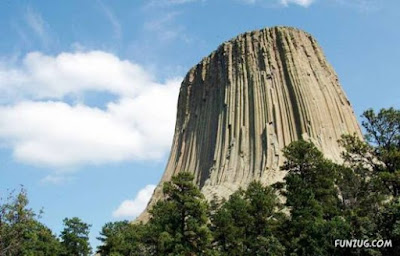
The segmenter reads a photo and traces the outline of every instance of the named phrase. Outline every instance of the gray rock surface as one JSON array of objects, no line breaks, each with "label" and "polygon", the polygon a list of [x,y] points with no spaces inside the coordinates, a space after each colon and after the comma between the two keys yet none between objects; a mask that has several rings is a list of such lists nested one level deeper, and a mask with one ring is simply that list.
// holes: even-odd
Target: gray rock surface
[{"label": "gray rock surface", "polygon": [[[361,136],[360,129],[349,101],[342,90],[335,72],[324,56],[321,48],[312,36],[298,29],[286,27],[274,27],[242,34],[225,43],[189,71],[181,85],[175,131],[169,159],[164,174],[149,203],[148,208],[162,197],[162,184],[178,172],[187,171],[194,174],[196,182],[209,200],[214,196],[227,197],[240,187],[246,187],[252,180],[259,180],[265,184],[271,184],[282,180],[285,173],[278,170],[284,159],[281,152],[283,147],[300,138],[312,140],[327,157],[340,162],[340,148],[336,142],[343,133],[356,133]],[[137,218],[144,221],[148,219],[147,210]]]}]

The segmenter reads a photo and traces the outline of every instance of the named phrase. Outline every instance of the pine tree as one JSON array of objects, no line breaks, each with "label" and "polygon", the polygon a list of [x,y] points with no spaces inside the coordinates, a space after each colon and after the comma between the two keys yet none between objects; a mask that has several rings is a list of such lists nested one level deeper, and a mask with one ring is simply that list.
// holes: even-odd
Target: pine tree
[{"label": "pine tree", "polygon": [[348,223],[337,215],[340,213],[340,203],[337,189],[335,185],[338,176],[337,173],[339,166],[324,158],[322,153],[318,150],[312,142],[308,142],[303,140],[299,140],[288,145],[283,151],[286,160],[281,169],[288,172],[283,183],[276,184],[275,187],[281,188],[281,192],[286,198],[285,206],[290,210],[290,216],[287,220],[281,227],[281,233],[289,254],[300,255],[330,255],[335,253],[334,243],[334,239],[346,238],[349,232]]},{"label": "pine tree", "polygon": [[400,188],[400,111],[392,108],[387,109],[381,109],[377,114],[371,109],[364,112],[362,116],[363,120],[362,124],[366,132],[364,141],[354,135],[345,135],[339,142],[345,149],[343,157],[348,167],[342,174],[342,178],[339,183],[340,192],[343,199],[344,213],[345,217],[350,221],[352,232],[352,237],[372,240],[377,239],[391,239],[393,243],[393,248],[361,250],[359,252],[366,255],[376,255],[382,253],[385,255],[392,255],[399,250],[399,243],[393,241],[399,241],[399,224],[397,220],[399,216],[398,207]]},{"label": "pine tree", "polygon": [[127,255],[134,256],[145,255],[146,251],[145,245],[143,244],[143,240],[145,229],[145,225],[141,224],[132,224],[127,221],[119,221],[117,222],[110,222],[105,224],[102,228],[100,235],[102,236],[98,238],[102,243],[102,245],[98,247],[98,252],[103,256],[115,255],[114,256],[120,255],[122,256]]},{"label": "pine tree", "polygon": [[215,241],[218,250],[223,255],[284,255],[284,248],[280,242],[274,235],[280,220],[283,216],[279,213],[280,205],[276,194],[272,187],[264,186],[259,182],[251,182],[246,190],[240,190],[234,193],[212,216],[212,221]]},{"label": "pine tree", "polygon": [[63,256],[87,256],[91,254],[91,248],[89,242],[89,236],[88,238],[89,233],[90,225],[86,224],[80,219],[76,217],[71,218],[66,218],[63,220],[64,228],[60,236],[61,237],[62,253]]},{"label": "pine tree", "polygon": [[150,210],[151,218],[147,226],[147,242],[150,246],[150,252],[154,255],[211,255],[211,233],[207,225],[208,220],[207,215],[208,205],[197,186],[193,182],[193,175],[186,172],[182,172],[172,178],[171,182],[164,183],[163,192],[165,196],[165,200],[160,201]]}]

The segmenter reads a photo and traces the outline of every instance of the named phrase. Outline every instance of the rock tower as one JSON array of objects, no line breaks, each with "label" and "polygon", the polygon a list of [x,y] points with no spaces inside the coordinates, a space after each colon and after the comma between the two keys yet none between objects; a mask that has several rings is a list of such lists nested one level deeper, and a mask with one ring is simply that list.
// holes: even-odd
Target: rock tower
[{"label": "rock tower", "polygon": [[[162,195],[162,184],[178,172],[187,171],[194,174],[196,182],[209,200],[214,196],[226,197],[241,187],[246,187],[252,180],[259,180],[265,184],[270,184],[283,179],[285,173],[278,170],[284,159],[280,150],[288,144],[301,138],[313,141],[326,156],[335,161],[340,161],[340,150],[337,141],[343,133],[356,133],[361,136],[361,132],[352,108],[339,83],[337,75],[326,59],[319,45],[311,35],[298,29],[286,27],[274,27],[242,34],[223,44],[189,71],[181,84],[175,131],[169,159],[163,176],[148,206],[151,207]],[[138,219],[146,220],[148,215],[146,210]]]}]

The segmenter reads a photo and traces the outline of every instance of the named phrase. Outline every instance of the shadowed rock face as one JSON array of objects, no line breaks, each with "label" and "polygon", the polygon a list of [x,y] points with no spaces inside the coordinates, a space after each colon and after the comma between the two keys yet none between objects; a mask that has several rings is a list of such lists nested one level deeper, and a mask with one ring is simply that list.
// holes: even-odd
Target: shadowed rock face
[{"label": "shadowed rock face", "polygon": [[[268,184],[283,180],[285,173],[278,170],[284,161],[281,151],[288,144],[301,138],[313,141],[327,157],[340,162],[340,150],[337,141],[343,133],[361,133],[351,106],[340,85],[336,73],[326,60],[320,47],[312,36],[300,30],[286,27],[273,27],[243,34],[225,43],[189,71],[181,85],[174,139],[165,172],[150,202],[148,208],[162,197],[162,183],[170,180],[172,176],[182,171],[193,172],[195,180],[208,200],[214,196],[227,197],[240,187],[245,187],[255,179]],[[138,219],[147,221],[148,215],[146,211]]]}]

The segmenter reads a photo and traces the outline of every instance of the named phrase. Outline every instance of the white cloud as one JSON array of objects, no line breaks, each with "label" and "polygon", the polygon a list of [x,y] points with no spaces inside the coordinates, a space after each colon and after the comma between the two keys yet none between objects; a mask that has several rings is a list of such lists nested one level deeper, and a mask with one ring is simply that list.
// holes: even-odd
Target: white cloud
[{"label": "white cloud", "polygon": [[30,97],[34,99],[42,99],[47,98],[60,99],[69,94],[76,94],[88,91],[105,91],[119,95],[135,96],[144,88],[155,85],[154,78],[139,65],[126,60],[121,60],[112,54],[100,51],[91,51],[89,52],[61,53],[56,56],[51,56],[45,55],[39,52],[32,52],[27,54],[22,61],[21,66],[16,68],[6,63],[0,63],[0,101],[6,99],[18,97]]},{"label": "white cloud", "polygon": [[[0,142],[10,147],[16,159],[26,163],[43,166],[63,168],[83,165],[135,160],[161,159],[168,150],[172,139],[180,79],[175,79],[162,83],[155,82],[151,75],[142,67],[129,61],[124,61],[111,54],[97,51],[82,53],[63,53],[54,57],[36,53],[30,53],[24,59],[21,67],[12,67],[3,63],[0,67],[0,101],[7,104],[0,105]],[[83,104],[69,105],[61,100],[65,95],[80,95],[86,91],[99,91],[116,94],[119,100],[107,103],[104,109],[94,108]]]},{"label": "white cloud", "polygon": [[[361,11],[367,11],[365,12],[371,11],[378,10],[380,5],[382,1],[376,0],[328,0],[330,1],[343,6],[357,9]],[[234,0],[241,2],[245,4],[257,4],[273,7],[275,3],[285,7],[289,7],[292,4],[298,5],[304,7],[308,7],[318,1],[316,0]]]},{"label": "white cloud", "polygon": [[315,0],[280,0],[281,4],[282,4],[286,6],[287,6],[292,3],[295,4],[305,7],[307,7],[312,4]]},{"label": "white cloud", "polygon": [[178,25],[174,22],[176,18],[181,13],[177,12],[168,12],[144,23],[144,28],[145,30],[155,34],[158,40],[164,43],[179,38],[187,42],[188,42],[189,38],[185,33],[184,26]]},{"label": "white cloud", "polygon": [[195,2],[202,2],[207,0],[149,0],[148,3],[147,7],[152,7],[167,6],[178,5],[190,3]]},{"label": "white cloud", "polygon": [[29,7],[28,6],[25,13],[25,17],[27,24],[42,41],[44,44],[48,44],[49,38],[49,36],[46,30],[47,25],[40,14],[33,9]]},{"label": "white cloud", "polygon": [[65,176],[57,174],[55,175],[50,174],[50,175],[45,176],[41,181],[42,184],[53,184],[57,185],[64,184],[74,179],[73,177],[69,176]]},{"label": "white cloud", "polygon": [[166,25],[167,25],[173,21],[179,14],[179,12],[172,12],[168,13],[164,14],[166,15],[160,16],[159,15],[158,19],[150,20],[152,21],[145,22],[144,27],[145,29],[150,30],[156,30],[156,31],[164,29]]},{"label": "white cloud", "polygon": [[99,4],[102,10],[107,18],[111,24],[113,28],[115,37],[119,40],[122,36],[122,31],[120,22],[118,20],[110,8],[103,3],[102,1],[98,1]]},{"label": "white cloud", "polygon": [[157,187],[154,185],[147,185],[145,188],[141,189],[133,200],[127,200],[123,201],[117,209],[112,213],[113,217],[118,218],[134,218],[136,217],[144,210],[148,203],[152,195],[154,190]]},{"label": "white cloud", "polygon": [[183,4],[197,1],[199,0],[169,0],[167,1],[171,4]]},{"label": "white cloud", "polygon": [[238,0],[246,4],[252,4],[256,3],[257,0]]},{"label": "white cloud", "polygon": [[[284,6],[289,6],[290,4],[294,4],[299,5],[303,7],[307,7],[311,5],[311,4],[315,2],[315,0],[275,0],[275,4],[277,2],[280,4]],[[274,0],[236,0],[246,4],[266,4],[268,3],[273,4]]]}]

